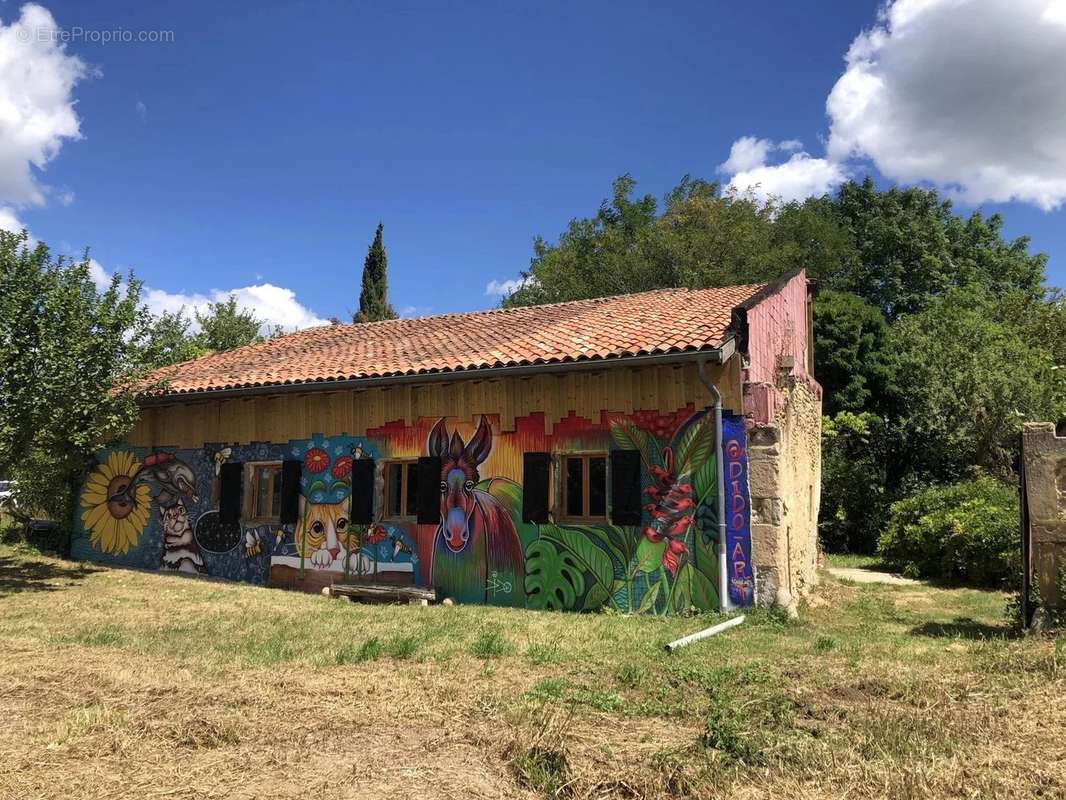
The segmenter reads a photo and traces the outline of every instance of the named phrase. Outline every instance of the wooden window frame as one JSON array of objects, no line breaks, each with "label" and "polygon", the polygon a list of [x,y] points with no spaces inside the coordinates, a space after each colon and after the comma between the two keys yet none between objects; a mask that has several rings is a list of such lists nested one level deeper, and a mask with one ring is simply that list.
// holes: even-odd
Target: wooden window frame
[{"label": "wooden window frame", "polygon": [[[419,462],[417,458],[406,459],[401,458],[383,460],[383,490],[382,517],[383,521],[410,523],[417,521],[417,514],[406,514],[408,497],[408,492],[410,484],[409,475],[412,470],[417,471]],[[400,497],[400,504],[401,514],[392,516],[389,505],[391,482],[391,467],[397,464],[402,465],[402,471]]]},{"label": "wooden window frame", "polygon": [[282,479],[282,461],[271,461],[246,462],[244,466],[245,470],[244,479],[244,521],[255,524],[272,523],[280,523],[280,501],[276,516],[260,516],[256,514],[256,504],[258,496],[259,480],[258,471],[265,466],[274,468],[268,489],[268,496],[272,498],[274,494],[276,481],[279,492]]},{"label": "wooden window frame", "polygon": [[[573,451],[556,453],[557,467],[554,471],[557,484],[555,493],[557,514],[552,515],[564,524],[608,524],[610,519],[610,457],[607,451],[598,450],[594,451]],[[583,460],[582,477],[582,514],[578,516],[567,514],[567,462],[571,459],[579,459]],[[604,490],[604,514],[600,516],[589,515],[590,492],[589,487],[591,472],[589,461],[594,458],[604,458],[605,481]]]}]

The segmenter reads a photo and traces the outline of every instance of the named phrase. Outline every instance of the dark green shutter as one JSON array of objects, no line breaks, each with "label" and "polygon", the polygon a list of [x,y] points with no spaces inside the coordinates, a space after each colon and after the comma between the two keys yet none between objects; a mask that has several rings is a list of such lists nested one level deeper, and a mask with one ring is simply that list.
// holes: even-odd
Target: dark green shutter
[{"label": "dark green shutter", "polygon": [[280,519],[281,524],[293,524],[298,521],[299,511],[299,500],[301,488],[302,460],[285,460],[282,464],[281,481],[282,479]]},{"label": "dark green shutter", "polygon": [[366,525],[373,522],[373,502],[375,471],[375,463],[373,459],[365,458],[353,459],[351,473],[351,497],[350,524]]},{"label": "dark green shutter", "polygon": [[526,452],[523,456],[522,518],[524,522],[547,523],[550,504],[549,490],[550,454],[545,452]]},{"label": "dark green shutter", "polygon": [[417,466],[418,474],[418,483],[417,524],[439,524],[440,520],[441,482],[441,475],[442,463],[440,457],[419,457]]},{"label": "dark green shutter", "polygon": [[642,517],[641,457],[639,450],[613,450],[610,455],[611,519],[615,525],[639,525]]},{"label": "dark green shutter", "polygon": [[220,468],[220,488],[219,521],[226,524],[239,522],[241,517],[241,506],[243,475],[243,463],[223,463]]}]

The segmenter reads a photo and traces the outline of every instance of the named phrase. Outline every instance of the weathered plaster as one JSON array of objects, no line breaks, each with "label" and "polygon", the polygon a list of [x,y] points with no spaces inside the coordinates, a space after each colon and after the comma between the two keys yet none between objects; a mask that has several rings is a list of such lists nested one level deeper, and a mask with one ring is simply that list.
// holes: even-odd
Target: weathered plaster
[{"label": "weathered plaster", "polygon": [[754,426],[749,433],[749,460],[752,513],[751,536],[756,585],[756,601],[762,605],[782,607],[794,611],[800,601],[817,581],[817,514],[820,500],[821,440],[821,399],[807,381],[786,377],[778,390],[783,401],[772,424]]}]

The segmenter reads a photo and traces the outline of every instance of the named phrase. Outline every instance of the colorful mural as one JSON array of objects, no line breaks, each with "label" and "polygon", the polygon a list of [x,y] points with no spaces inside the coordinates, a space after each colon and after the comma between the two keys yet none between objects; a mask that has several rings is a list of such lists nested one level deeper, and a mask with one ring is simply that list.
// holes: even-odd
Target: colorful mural
[{"label": "colorful mural", "polygon": [[492,448],[492,432],[487,418],[482,416],[477,428],[467,443],[456,429],[449,437],[445,418],[440,419],[430,432],[427,444],[427,454],[441,458],[440,521],[433,538],[432,583],[446,595],[462,602],[474,602],[516,606],[525,606],[522,590],[525,570],[523,550],[512,515],[516,507],[521,509],[521,489],[518,484],[505,478],[481,479],[478,467],[488,456]]},{"label": "colorful mural", "polygon": [[729,592],[732,605],[743,607],[750,605],[754,598],[754,580],[751,556],[750,525],[750,504],[745,427],[744,417],[728,415],[723,418],[723,453],[725,462],[727,523],[726,527]]},{"label": "colorful mural", "polygon": [[[628,416],[604,411],[596,421],[571,415],[547,427],[541,414],[515,420],[515,430],[501,433],[494,414],[467,420],[443,418],[389,424],[360,436],[319,434],[285,443],[212,444],[194,450],[117,448],[102,453],[84,486],[72,549],[76,557],[143,568],[168,569],[312,590],[328,583],[361,580],[434,586],[442,596],[465,602],[577,611],[611,608],[623,612],[665,613],[717,608],[717,482],[713,414],[690,407],[669,414],[641,411]],[[554,453],[553,506],[561,505],[561,454],[594,453],[602,461],[615,448],[639,452],[643,511],[640,525],[611,525],[609,515],[570,521],[552,516],[543,524],[522,522],[522,459],[525,452]],[[287,459],[300,461],[299,515],[294,526],[252,520],[222,524],[218,515],[219,470],[222,463],[277,464]],[[439,518],[435,524],[418,524],[411,515],[385,515],[386,470],[391,462],[413,463],[420,455],[440,458]],[[727,456],[727,477],[737,488],[743,508],[730,506],[729,549],[732,601],[751,602],[743,420],[738,417]],[[374,458],[374,521],[366,526],[349,523],[353,461]]]}]

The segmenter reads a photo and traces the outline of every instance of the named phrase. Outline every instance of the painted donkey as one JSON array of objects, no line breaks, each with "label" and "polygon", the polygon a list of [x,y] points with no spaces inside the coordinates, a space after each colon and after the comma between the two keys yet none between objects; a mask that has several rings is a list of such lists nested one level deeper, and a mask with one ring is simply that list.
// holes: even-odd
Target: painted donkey
[{"label": "painted donkey", "polygon": [[457,430],[449,436],[444,417],[438,421],[429,434],[427,446],[428,455],[441,458],[440,521],[434,538],[432,572],[433,584],[445,595],[459,601],[524,606],[524,561],[521,543],[508,509],[492,494],[493,484],[506,482],[498,477],[482,484],[478,467],[489,455],[492,445],[492,431],[484,415],[470,441],[465,442]]}]

